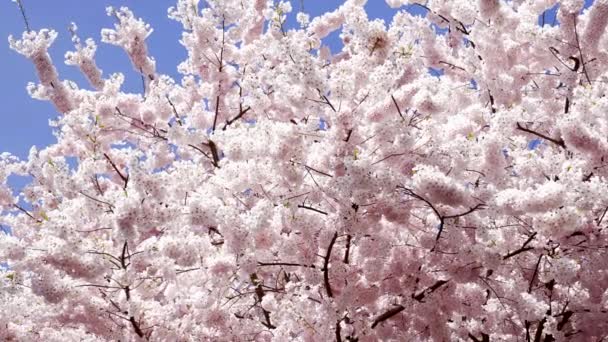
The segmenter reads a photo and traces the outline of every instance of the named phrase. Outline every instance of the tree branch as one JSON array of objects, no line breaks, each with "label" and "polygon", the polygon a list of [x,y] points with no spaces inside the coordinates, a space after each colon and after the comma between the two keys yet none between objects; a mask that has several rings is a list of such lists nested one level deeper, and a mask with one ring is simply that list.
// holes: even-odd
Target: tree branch
[{"label": "tree branch", "polygon": [[422,302],[426,295],[430,295],[431,294],[438,289],[449,282],[449,280],[440,280],[436,282],[436,283],[420,292],[421,293],[414,295],[413,293],[412,298],[420,302]]},{"label": "tree branch", "polygon": [[376,318],[374,320],[371,326],[373,330],[378,324],[383,322],[398,314],[405,309],[405,307],[401,305],[396,305],[396,306],[388,310],[380,315]]},{"label": "tree branch", "polygon": [[334,244],[338,236],[338,232],[335,232],[333,236],[327,249],[327,252],[325,257],[324,258],[323,273],[324,281],[324,285],[327,293],[329,297],[333,297],[333,294],[329,280],[329,262]]},{"label": "tree branch", "polygon": [[562,138],[556,139],[547,136],[538,132],[525,128],[518,122],[517,123],[517,129],[531,134],[547,140],[555,144],[564,149],[566,149],[566,146],[564,141]]},{"label": "tree branch", "polygon": [[304,205],[300,205],[300,204],[296,207],[313,211],[324,215],[328,215],[328,213],[324,211],[317,209],[316,208]]},{"label": "tree branch", "polygon": [[344,256],[343,261],[345,264],[349,264],[349,256],[351,245],[351,241],[352,237],[349,233],[346,237],[346,247]]},{"label": "tree branch", "polygon": [[120,171],[116,165],[111,159],[108,155],[109,154],[104,153],[104,156],[106,159],[111,165],[115,171],[123,181],[124,183],[124,184],[123,188],[126,189],[129,180],[128,175],[126,176]]},{"label": "tree branch", "polygon": [[535,267],[534,272],[530,281],[527,293],[531,293],[534,282],[536,278],[541,260],[543,256],[543,254],[542,253],[539,257]]},{"label": "tree branch", "polygon": [[405,121],[405,119],[396,100],[392,94],[391,93],[391,97],[394,104],[400,117],[401,117],[402,121]]},{"label": "tree branch", "polygon": [[524,243],[520,248],[514,251],[509,253],[503,257],[503,260],[506,260],[523,252],[524,252],[535,249],[532,247],[527,247],[528,244],[534,239],[538,232],[534,232]]}]

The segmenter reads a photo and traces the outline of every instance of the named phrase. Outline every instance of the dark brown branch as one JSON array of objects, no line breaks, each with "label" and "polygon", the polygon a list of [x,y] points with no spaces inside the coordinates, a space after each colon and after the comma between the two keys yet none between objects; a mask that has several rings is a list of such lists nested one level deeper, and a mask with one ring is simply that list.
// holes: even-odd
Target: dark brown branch
[{"label": "dark brown branch", "polygon": [[42,220],[38,219],[36,219],[33,215],[28,212],[30,211],[28,211],[17,204],[13,204],[13,206],[25,214],[29,217],[34,220],[38,223],[42,223]]},{"label": "dark brown branch", "polygon": [[221,168],[219,166],[219,156],[217,146],[212,140],[208,140],[207,144],[206,144],[209,148],[210,149],[213,161],[213,165],[217,168]]},{"label": "dark brown branch", "polygon": [[543,256],[543,254],[542,253],[539,257],[537,262],[531,279],[529,284],[528,291],[526,292],[531,293],[534,282],[538,273],[539,266]]},{"label": "dark brown branch", "polygon": [[591,81],[587,71],[586,64],[584,60],[583,54],[580,43],[577,28],[577,23],[576,19],[578,14],[573,14],[573,22],[574,30],[577,46],[578,52],[579,50],[580,60],[581,65],[582,63],[583,72],[586,78],[587,82],[591,85]]},{"label": "dark brown branch", "polygon": [[344,256],[343,261],[345,264],[349,264],[349,256],[351,245],[351,241],[352,237],[349,233],[346,237],[346,247]]},{"label": "dark brown branch", "polygon": [[534,342],[541,342],[542,334],[544,329],[544,325],[546,321],[546,317],[544,317],[538,324],[538,326],[535,333]]},{"label": "dark brown branch", "polygon": [[212,157],[210,156],[204,151],[200,148],[194,145],[190,144],[188,146],[193,148],[202,154],[209,159],[212,160]]},{"label": "dark brown branch", "polygon": [[343,140],[346,142],[348,142],[349,141],[353,131],[353,129],[349,129],[347,132],[347,135],[345,139]]},{"label": "dark brown branch", "polygon": [[379,160],[372,163],[371,165],[375,165],[384,161],[391,158],[400,156],[408,154],[406,153],[393,153]]},{"label": "dark brown branch", "polygon": [[557,326],[557,330],[560,331],[562,330],[574,313],[573,311],[567,310],[569,311],[565,311],[554,317],[562,317],[560,321],[558,322]]},{"label": "dark brown branch", "polygon": [[220,50],[219,65],[218,71],[221,73],[223,70],[223,56],[225,48],[225,19],[223,16],[222,23],[222,45]]},{"label": "dark brown branch", "polygon": [[[252,282],[256,287],[255,291],[256,297],[256,301],[255,306],[262,302],[263,296],[264,298],[265,293],[264,289],[262,285],[262,281],[259,280],[257,274],[253,273],[250,276]],[[271,312],[267,310],[260,306],[259,307],[261,308],[265,321],[261,322],[264,326],[270,329],[274,329],[277,327],[271,323],[270,316]]]},{"label": "dark brown branch", "polygon": [[123,245],[122,251],[121,255],[119,259],[122,267],[124,269],[126,269],[128,265],[126,263],[128,244],[126,240]]},{"label": "dark brown branch", "polygon": [[449,215],[442,215],[436,208],[432,203],[423,197],[417,194],[410,189],[406,188],[403,186],[397,186],[404,190],[405,194],[421,201],[427,204],[433,211],[439,220],[440,222],[438,228],[438,232],[436,238],[436,242],[440,239],[444,226],[446,219],[452,219],[460,217],[465,216],[475,211],[484,209],[485,205],[480,203],[471,208],[464,212],[459,214]]},{"label": "dark brown branch", "polygon": [[388,310],[377,317],[374,320],[371,326],[372,330],[373,329],[379,324],[385,321],[398,314],[405,309],[405,307],[401,305],[396,305],[396,306]]},{"label": "dark brown branch", "polygon": [[396,100],[392,94],[391,96],[392,100],[396,108],[398,113],[402,120],[403,121],[405,121],[405,119]]},{"label": "dark brown branch", "polygon": [[[220,95],[217,95],[216,100],[215,112],[213,124],[212,129],[213,133],[214,132],[216,128],[217,120],[219,113],[219,107]],[[220,68],[221,70],[221,67]]]},{"label": "dark brown branch", "polygon": [[183,125],[182,121],[176,109],[176,108],[173,103],[170,99],[168,95],[166,95],[166,98],[172,108],[174,114],[176,118],[177,123],[181,126]]},{"label": "dark brown branch", "polygon": [[101,200],[95,198],[87,194],[82,191],[79,191],[79,193],[88,198],[96,202],[103,204],[108,205],[110,213],[111,212],[113,212],[114,205],[111,204],[111,203]]},{"label": "dark brown branch", "polygon": [[458,69],[463,71],[467,71],[462,67],[458,66],[448,62],[442,61],[437,62],[440,64],[444,64],[449,66],[453,69]]},{"label": "dark brown branch", "polygon": [[435,214],[440,220],[440,224],[443,225],[443,217],[430,201],[426,200],[424,197],[420,196],[411,190],[411,189],[403,187],[404,186],[399,186],[399,188],[403,189],[406,195],[410,196],[414,198],[424,202],[425,203],[432,209]]},{"label": "dark brown branch", "polygon": [[202,145],[207,147],[209,148],[211,152],[211,156],[200,148],[194,145],[190,144],[188,146],[193,148],[200,152],[202,154],[207,158],[211,160],[212,165],[217,168],[220,168],[219,163],[219,156],[217,146],[212,140],[208,140],[208,142],[207,143],[203,142]]},{"label": "dark brown branch", "polygon": [[571,67],[563,61],[559,55],[561,53],[557,49],[553,47],[549,47],[549,49],[553,56],[564,66],[571,71],[576,72],[576,69],[575,69]]},{"label": "dark brown branch", "polygon": [[449,280],[440,280],[436,282],[436,283],[420,292],[421,293],[414,295],[413,293],[412,298],[420,302],[423,302],[423,300],[426,296],[431,294],[438,289],[449,282]]},{"label": "dark brown branch", "polygon": [[333,175],[320,171],[307,165],[304,165],[307,170],[310,170],[327,177],[333,178]]},{"label": "dark brown branch", "polygon": [[134,331],[140,338],[144,338],[144,334],[139,324],[132,315],[129,319],[129,321],[130,321]]},{"label": "dark brown branch", "polygon": [[317,88],[317,89],[319,96],[323,101],[310,100],[312,101],[328,105],[334,112],[338,112],[337,111],[333,105],[326,96],[322,94],[321,90]]},{"label": "dark brown branch", "polygon": [[96,173],[93,178],[93,181],[97,190],[99,194],[99,195],[103,196],[104,194],[103,190],[102,189],[98,179],[98,175]]},{"label": "dark brown branch", "polygon": [[462,213],[453,215],[445,216],[442,217],[445,219],[449,219],[456,218],[460,217],[465,216],[477,210],[482,210],[485,206],[482,204],[480,203]]},{"label": "dark brown branch", "polygon": [[332,250],[338,235],[336,231],[333,236],[327,249],[327,252],[324,258],[323,273],[324,281],[324,285],[327,293],[330,298],[333,297],[333,294],[329,280],[329,270],[328,268]]},{"label": "dark brown branch", "polygon": [[227,120],[222,129],[226,131],[227,127],[244,116],[244,115],[252,108],[248,107],[244,109],[241,109],[237,115],[234,118]]},{"label": "dark brown branch", "polygon": [[341,327],[340,325],[342,320],[341,319],[336,322],[335,331],[336,338],[336,342],[342,342],[341,333]]},{"label": "dark brown branch", "polygon": [[299,205],[296,207],[313,211],[324,215],[328,215],[328,213],[324,211],[308,206],[304,205]]},{"label": "dark brown branch", "polygon": [[494,105],[495,103],[495,102],[494,98],[489,89],[488,90],[488,94],[490,102],[491,109],[492,113],[496,113],[496,109]]},{"label": "dark brown branch", "polygon": [[124,183],[123,189],[124,188],[126,190],[129,179],[128,180],[128,175],[126,176],[120,171],[116,165],[106,153],[104,153],[104,156],[106,159],[111,165],[115,171],[123,181]]},{"label": "dark brown branch", "polygon": [[329,100],[325,95],[322,95],[322,97],[325,101],[326,104],[330,106],[330,107],[334,112],[338,112],[337,111],[330,101]]},{"label": "dark brown branch", "polygon": [[562,138],[556,139],[547,136],[541,133],[525,128],[518,122],[517,123],[517,129],[531,134],[547,140],[553,143],[562,148],[566,149],[566,146],[564,141]]},{"label": "dark brown branch", "polygon": [[605,216],[608,211],[608,205],[604,210],[602,214],[597,220],[597,224],[599,227],[602,222]]},{"label": "dark brown branch", "polygon": [[503,260],[506,260],[521,253],[535,249],[532,247],[527,247],[528,244],[534,239],[537,234],[535,231],[524,243],[520,248],[514,251],[509,253],[503,257]]}]

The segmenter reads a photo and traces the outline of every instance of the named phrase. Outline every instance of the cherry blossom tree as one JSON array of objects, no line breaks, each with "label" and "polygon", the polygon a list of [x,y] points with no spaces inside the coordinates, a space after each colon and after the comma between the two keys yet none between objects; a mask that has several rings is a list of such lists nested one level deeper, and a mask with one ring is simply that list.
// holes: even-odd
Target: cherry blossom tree
[{"label": "cherry blossom tree", "polygon": [[[116,21],[114,28],[101,30],[101,41],[122,47],[144,82],[141,94],[122,91],[123,74],[105,74],[95,64],[95,40],[78,38],[76,26],[71,27],[75,49],[65,55],[66,63],[79,68],[89,82],[88,86],[61,79],[47,50],[58,35],[53,29],[28,30],[19,38],[9,37],[10,47],[32,61],[40,82],[26,87],[33,98],[50,101],[60,114],[52,123],[58,142],[42,149],[32,148],[26,161],[5,153],[0,156],[0,223],[11,231],[0,235],[0,259],[9,265],[1,273],[0,341],[413,341],[602,341],[608,334],[608,167],[608,52],[608,0],[598,0],[585,10],[583,0],[431,0],[413,4],[405,0],[387,0],[397,10],[390,24],[367,18],[364,0],[349,0],[332,12],[314,18],[293,10],[290,2],[258,0],[180,0],[167,13],[184,27],[181,41],[189,56],[178,66],[180,81],[157,72],[145,42],[153,30],[126,8],[107,8]],[[33,181],[15,197],[6,182],[9,175],[30,175]],[[334,55],[322,40],[338,29],[344,48]],[[538,24],[539,16],[556,4],[558,25]],[[402,9],[404,5],[422,7],[427,15],[415,16]],[[296,16],[300,28],[286,27],[287,16]]]}]

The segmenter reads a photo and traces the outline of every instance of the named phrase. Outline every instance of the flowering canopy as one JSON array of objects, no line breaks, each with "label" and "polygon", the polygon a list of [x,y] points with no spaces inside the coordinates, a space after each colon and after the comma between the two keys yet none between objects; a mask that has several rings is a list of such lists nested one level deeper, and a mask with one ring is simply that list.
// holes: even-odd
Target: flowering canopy
[{"label": "flowering canopy", "polygon": [[[299,29],[288,29],[284,24],[293,7],[287,2],[259,0],[208,0],[201,10],[198,0],[179,0],[168,16],[184,25],[181,42],[189,55],[178,67],[183,79],[177,81],[156,71],[154,58],[147,54],[146,39],[153,30],[126,8],[107,10],[116,20],[115,28],[102,30],[102,41],[123,48],[143,81],[142,94],[124,93],[121,74],[102,75],[95,62],[96,43],[88,38],[83,45],[72,26],[76,50],[66,54],[66,63],[79,67],[91,85],[84,88],[60,78],[47,51],[58,33],[45,29],[9,39],[12,48],[32,60],[41,82],[27,86],[33,98],[51,101],[61,114],[55,122],[57,143],[39,150],[34,147],[24,162],[6,153],[0,156],[0,222],[12,230],[0,237],[0,260],[8,263],[0,281],[0,341],[292,341],[462,340],[595,341],[608,335],[608,190],[608,100],[605,96],[608,79],[608,0],[599,0],[582,12],[583,0],[431,0],[419,5],[428,12],[423,18],[400,10],[387,28],[381,20],[369,20],[363,7],[366,0],[348,0],[335,11],[313,18],[298,12]],[[34,180],[15,198],[6,182],[9,175],[30,175]],[[558,3],[557,26],[538,25],[539,15]],[[339,29],[343,50],[333,55],[322,39]],[[398,9],[406,0],[387,0]]]}]

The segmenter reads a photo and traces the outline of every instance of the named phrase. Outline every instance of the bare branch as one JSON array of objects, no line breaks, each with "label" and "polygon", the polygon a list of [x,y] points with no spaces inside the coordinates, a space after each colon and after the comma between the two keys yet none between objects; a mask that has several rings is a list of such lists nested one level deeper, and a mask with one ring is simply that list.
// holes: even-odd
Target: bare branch
[{"label": "bare branch", "polygon": [[531,134],[547,140],[555,144],[564,149],[566,149],[566,146],[564,140],[560,137],[559,139],[555,139],[547,136],[538,132],[525,128],[518,122],[517,123],[517,129]]},{"label": "bare branch", "polygon": [[396,100],[394,96],[391,93],[391,97],[394,104],[400,117],[401,117],[402,121],[405,121],[405,119]]},{"label": "bare branch", "polygon": [[111,165],[115,171],[123,181],[124,183],[123,189],[124,188],[126,190],[129,179],[128,180],[128,175],[126,176],[120,171],[116,165],[111,159],[108,155],[109,154],[104,153],[104,156],[106,159]]},{"label": "bare branch", "polygon": [[371,328],[373,329],[379,324],[385,321],[398,314],[405,309],[405,307],[401,305],[397,305],[383,313],[374,319],[373,324],[372,322]]},{"label": "bare branch", "polygon": [[535,249],[532,247],[527,247],[528,244],[534,239],[537,234],[535,231],[524,243],[520,248],[514,251],[509,253],[503,257],[503,260],[505,260],[524,252]]},{"label": "bare branch", "polygon": [[415,295],[413,293],[412,298],[420,302],[423,302],[423,300],[426,296],[431,294],[435,291],[449,282],[449,280],[440,280],[436,282],[436,283],[429,287],[425,289],[421,292]]},{"label": "bare branch", "polygon": [[539,257],[535,267],[534,272],[530,281],[527,293],[531,293],[534,282],[538,273],[539,266],[543,256],[543,254],[542,253]]},{"label": "bare branch", "polygon": [[328,213],[324,211],[320,210],[310,206],[303,205],[299,205],[296,207],[313,211],[324,215],[328,215]]},{"label": "bare branch", "polygon": [[329,297],[333,297],[333,294],[329,280],[329,262],[334,244],[338,236],[338,232],[335,232],[333,236],[327,249],[327,252],[324,258],[323,272],[324,280],[324,285],[326,290]]}]

